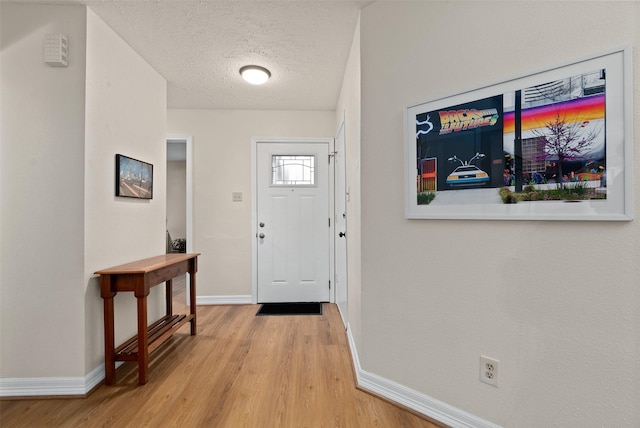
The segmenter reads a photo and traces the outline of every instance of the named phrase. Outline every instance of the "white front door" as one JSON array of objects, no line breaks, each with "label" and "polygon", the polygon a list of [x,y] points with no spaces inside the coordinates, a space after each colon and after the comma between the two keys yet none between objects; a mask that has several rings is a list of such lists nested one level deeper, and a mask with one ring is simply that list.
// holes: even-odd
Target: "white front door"
[{"label": "white front door", "polygon": [[328,143],[288,143],[258,142],[256,148],[257,234],[257,299],[258,303],[279,302],[318,302],[329,301],[330,293],[330,236]]}]

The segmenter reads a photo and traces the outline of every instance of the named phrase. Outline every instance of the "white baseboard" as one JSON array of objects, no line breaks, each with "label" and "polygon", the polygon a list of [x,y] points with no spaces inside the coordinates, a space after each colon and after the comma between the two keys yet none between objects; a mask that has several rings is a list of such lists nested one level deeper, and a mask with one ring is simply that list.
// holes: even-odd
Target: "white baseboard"
[{"label": "white baseboard", "polygon": [[500,428],[500,426],[463,411],[412,389],[372,373],[366,371],[361,368],[354,340],[348,325],[347,332],[358,387],[389,400],[453,428]]},{"label": "white baseboard", "polygon": [[[85,376],[83,377],[57,377],[35,378],[6,378],[0,379],[0,397],[26,397],[49,396],[85,396],[105,379],[105,375],[104,364],[101,365]],[[120,366],[123,362],[117,362],[116,367]]]},{"label": "white baseboard", "polygon": [[86,394],[86,386],[84,377],[50,377],[46,378],[6,378],[0,379],[0,397],[20,397],[43,396],[80,396]]},{"label": "white baseboard", "polygon": [[220,296],[196,296],[196,305],[233,305],[252,304],[251,295],[222,295]]}]

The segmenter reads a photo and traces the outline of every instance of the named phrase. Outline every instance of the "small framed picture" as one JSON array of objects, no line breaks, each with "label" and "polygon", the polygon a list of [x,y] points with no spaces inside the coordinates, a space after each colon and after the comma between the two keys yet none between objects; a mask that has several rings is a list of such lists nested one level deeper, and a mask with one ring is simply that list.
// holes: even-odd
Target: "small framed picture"
[{"label": "small framed picture", "polygon": [[125,156],[120,154],[116,154],[116,176],[115,195],[119,197],[124,197],[146,199],[153,199],[153,165],[142,161]]}]

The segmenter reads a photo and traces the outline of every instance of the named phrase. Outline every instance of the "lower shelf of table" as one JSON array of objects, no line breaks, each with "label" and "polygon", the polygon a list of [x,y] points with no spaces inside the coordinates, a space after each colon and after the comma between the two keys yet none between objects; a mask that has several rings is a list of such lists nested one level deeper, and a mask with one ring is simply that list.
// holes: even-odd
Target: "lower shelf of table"
[{"label": "lower shelf of table", "polygon": [[[151,353],[175,333],[179,328],[193,320],[194,316],[192,315],[178,314],[180,315],[168,315],[160,319],[148,327],[148,352]],[[137,361],[139,349],[138,342],[138,336],[136,335],[125,342],[114,350],[114,356],[115,361]]]}]

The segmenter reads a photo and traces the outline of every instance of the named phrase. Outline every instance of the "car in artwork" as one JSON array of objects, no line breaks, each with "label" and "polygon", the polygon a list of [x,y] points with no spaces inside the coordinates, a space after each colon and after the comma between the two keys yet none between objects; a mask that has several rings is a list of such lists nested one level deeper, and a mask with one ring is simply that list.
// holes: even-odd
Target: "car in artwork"
[{"label": "car in artwork", "polygon": [[474,165],[460,165],[452,173],[447,176],[446,183],[450,186],[480,186],[489,182],[490,178],[486,172]]},{"label": "car in artwork", "polygon": [[460,163],[460,165],[451,172],[447,177],[446,184],[453,187],[464,186],[482,186],[490,181],[489,175],[484,171],[472,163],[476,160],[482,160],[486,155],[481,153],[477,153],[468,161],[463,161],[456,156],[451,157],[447,160],[451,163]]}]

